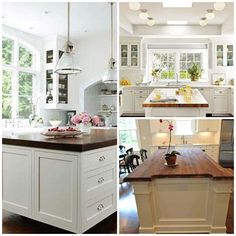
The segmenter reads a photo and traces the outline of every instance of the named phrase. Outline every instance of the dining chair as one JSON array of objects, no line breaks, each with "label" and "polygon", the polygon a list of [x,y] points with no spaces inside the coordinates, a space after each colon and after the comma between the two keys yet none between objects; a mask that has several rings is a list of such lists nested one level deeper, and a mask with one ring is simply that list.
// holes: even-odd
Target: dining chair
[{"label": "dining chair", "polygon": [[[139,161],[137,160],[141,158],[139,156],[135,154],[130,154],[132,155],[127,155],[125,158],[125,162],[128,169],[128,171],[129,173],[134,170],[138,165],[139,167]],[[134,164],[134,159],[136,162],[136,164]]]},{"label": "dining chair", "polygon": [[133,148],[129,148],[131,149],[126,150],[127,155],[129,155],[133,154]]},{"label": "dining chair", "polygon": [[142,162],[146,160],[147,158],[147,150],[143,149],[140,149],[140,154]]}]

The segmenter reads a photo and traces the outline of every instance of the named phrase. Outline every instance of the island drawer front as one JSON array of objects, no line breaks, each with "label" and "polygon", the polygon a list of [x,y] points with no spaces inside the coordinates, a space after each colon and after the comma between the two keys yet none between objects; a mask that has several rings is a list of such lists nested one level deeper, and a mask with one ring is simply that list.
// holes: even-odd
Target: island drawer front
[{"label": "island drawer front", "polygon": [[110,215],[116,211],[116,189],[111,189],[106,191],[102,194],[94,196],[94,198],[86,202],[84,208],[84,213],[82,225],[82,229],[83,233],[85,231]]},{"label": "island drawer front", "polygon": [[147,90],[135,90],[134,93],[137,94],[148,94],[150,92]]},{"label": "island drawer front", "polygon": [[228,89],[227,88],[224,88],[220,89],[215,89],[214,91],[214,95],[227,95],[228,93]]},{"label": "island drawer front", "polygon": [[108,166],[98,169],[86,172],[83,186],[85,186],[85,198],[88,199],[92,198],[94,195],[95,194],[99,193],[103,193],[105,189],[110,188],[111,188],[116,185],[116,165],[113,164]]},{"label": "island drawer front", "polygon": [[97,149],[96,151],[89,151],[82,154],[83,156],[83,165],[82,169],[85,170],[91,170],[103,167],[104,166],[113,163],[115,163],[117,159],[116,154],[116,146],[111,146],[113,147]]}]

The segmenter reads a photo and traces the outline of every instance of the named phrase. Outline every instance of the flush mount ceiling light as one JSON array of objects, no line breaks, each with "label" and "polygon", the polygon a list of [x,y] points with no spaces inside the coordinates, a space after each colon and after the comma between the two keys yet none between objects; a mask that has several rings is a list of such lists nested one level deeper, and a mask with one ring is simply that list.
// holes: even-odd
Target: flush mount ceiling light
[{"label": "flush mount ceiling light", "polygon": [[130,10],[136,11],[140,9],[141,5],[139,2],[129,2],[129,6]]},{"label": "flush mount ceiling light", "polygon": [[210,20],[214,19],[215,15],[212,9],[208,9],[206,15],[204,16],[208,19],[206,20]]},{"label": "flush mount ceiling light", "polygon": [[140,18],[144,20],[146,20],[149,16],[146,9],[142,9],[139,11],[141,11],[139,15]]},{"label": "flush mount ceiling light", "polygon": [[146,18],[148,19],[147,24],[147,25],[152,26],[155,24],[155,20],[151,17]]},{"label": "flush mount ceiling light", "polygon": [[112,2],[110,3],[111,9],[111,31],[110,29],[111,35],[111,44],[110,48],[111,56],[109,62],[109,67],[105,72],[103,76],[102,81],[105,83],[116,83],[117,81],[117,70],[115,66],[116,62],[114,58],[113,57],[113,6],[114,2]]},{"label": "flush mount ceiling light", "polygon": [[206,26],[207,25],[207,21],[206,17],[202,17],[199,22],[200,26]]},{"label": "flush mount ceiling light", "polygon": [[186,25],[187,23],[187,21],[183,21],[178,20],[174,21],[167,21],[167,24],[170,25]]},{"label": "flush mount ceiling light", "polygon": [[215,2],[214,5],[214,9],[218,11],[220,11],[224,10],[225,6],[225,2]]},{"label": "flush mount ceiling light", "polygon": [[192,6],[192,1],[188,0],[181,0],[177,1],[171,0],[166,0],[162,2],[163,7],[166,8],[191,8]]},{"label": "flush mount ceiling light", "polygon": [[67,41],[65,44],[63,52],[64,52],[57,64],[55,71],[55,73],[60,74],[74,74],[78,73],[82,71],[80,67],[76,64],[77,60],[75,58],[73,51],[73,45],[69,38],[70,38],[70,4],[68,1],[68,16],[68,28],[67,37]]}]

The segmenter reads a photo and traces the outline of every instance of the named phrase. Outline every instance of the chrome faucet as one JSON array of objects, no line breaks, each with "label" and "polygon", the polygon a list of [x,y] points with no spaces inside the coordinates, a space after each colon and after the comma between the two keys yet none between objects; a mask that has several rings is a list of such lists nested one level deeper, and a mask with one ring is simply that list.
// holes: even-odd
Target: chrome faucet
[{"label": "chrome faucet", "polygon": [[176,82],[178,85],[179,81],[179,77],[178,73],[175,73],[176,77]]}]

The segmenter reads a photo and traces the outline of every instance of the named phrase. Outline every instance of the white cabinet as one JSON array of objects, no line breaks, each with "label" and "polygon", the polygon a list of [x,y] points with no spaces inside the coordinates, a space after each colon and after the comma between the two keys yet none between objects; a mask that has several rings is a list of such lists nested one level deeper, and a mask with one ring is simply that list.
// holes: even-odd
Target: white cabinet
[{"label": "white cabinet", "polygon": [[120,68],[123,69],[138,69],[140,66],[140,45],[139,43],[123,42],[121,43],[120,44]]},{"label": "white cabinet", "polygon": [[125,113],[130,113],[134,112],[133,96],[134,93],[133,90],[124,90],[122,96],[122,112]]},{"label": "white cabinet", "polygon": [[218,120],[209,120],[203,119],[205,120],[197,120],[196,132],[217,132],[218,130],[219,124]]},{"label": "white cabinet", "polygon": [[34,181],[35,219],[39,220],[43,222],[75,232],[77,223],[76,221],[77,197],[77,156],[69,153],[56,152],[44,151],[35,151],[34,174]]},{"label": "white cabinet", "polygon": [[169,133],[168,127],[168,123],[164,122],[162,122],[161,124],[159,119],[155,120],[157,119],[153,120],[150,120],[150,129],[151,133]]},{"label": "white cabinet", "polygon": [[207,145],[206,148],[205,153],[206,151],[206,154],[216,162],[219,163],[219,145]]},{"label": "white cabinet", "polygon": [[2,181],[3,187],[2,185],[3,192],[2,196],[3,200],[2,205],[3,203],[3,208],[12,212],[20,214],[27,217],[30,217],[32,213],[31,180],[31,171],[32,153],[30,149],[24,148],[16,148],[13,146],[3,147],[2,158]]},{"label": "white cabinet", "polygon": [[216,88],[214,89],[213,104],[213,113],[228,113],[229,111],[228,97],[229,89],[227,88]]},{"label": "white cabinet", "polygon": [[209,107],[205,109],[206,113],[212,113],[212,108],[213,110],[212,103],[212,93],[213,95],[212,90],[211,88],[198,88],[203,97],[205,98],[209,105]]},{"label": "white cabinet", "polygon": [[233,45],[231,44],[216,44],[215,47],[215,66],[218,67],[229,66],[233,66]]},{"label": "white cabinet", "polygon": [[81,233],[87,230],[113,213],[117,210],[117,196],[116,185],[117,181],[116,150],[116,146],[106,147],[80,153],[51,150],[45,149],[27,148],[4,145],[3,148],[3,209],[61,228],[77,233]]},{"label": "white cabinet", "polygon": [[146,99],[146,96],[142,95],[135,95],[134,98],[134,109],[135,113],[141,112],[139,113],[144,113],[144,111],[143,104]]},{"label": "white cabinet", "polygon": [[230,112],[233,116],[234,114],[234,88],[231,88],[230,91]]}]

